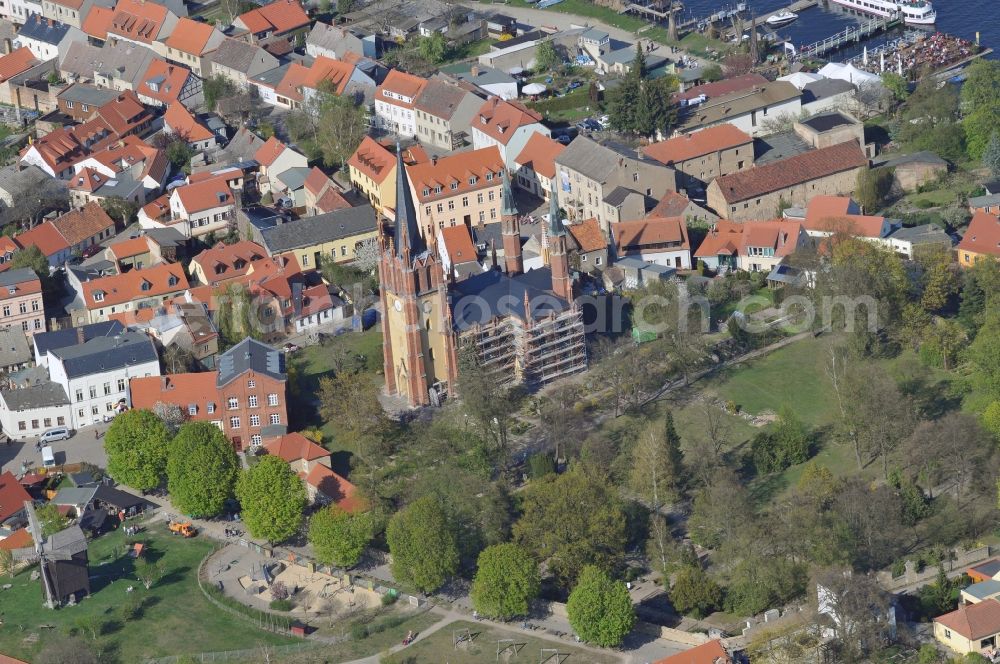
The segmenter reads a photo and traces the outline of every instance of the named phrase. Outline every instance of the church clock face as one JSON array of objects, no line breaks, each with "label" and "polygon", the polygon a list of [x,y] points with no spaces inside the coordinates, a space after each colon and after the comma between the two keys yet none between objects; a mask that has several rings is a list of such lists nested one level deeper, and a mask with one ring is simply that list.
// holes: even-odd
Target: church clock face
[{"label": "church clock face", "polygon": [[401,312],[403,307],[402,305],[402,301],[398,299],[394,302],[394,307],[397,312]]}]

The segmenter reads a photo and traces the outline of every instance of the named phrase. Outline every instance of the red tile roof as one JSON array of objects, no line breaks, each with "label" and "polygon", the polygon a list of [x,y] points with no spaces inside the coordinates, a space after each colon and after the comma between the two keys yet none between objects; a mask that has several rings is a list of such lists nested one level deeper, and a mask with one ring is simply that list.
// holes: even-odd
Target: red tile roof
[{"label": "red tile roof", "polygon": [[[422,203],[432,200],[447,198],[490,187],[499,187],[505,165],[496,146],[460,153],[454,153],[434,161],[406,166],[415,197]],[[437,186],[442,190],[438,193],[434,193]],[[475,184],[470,184],[471,178],[475,178]],[[453,182],[456,186],[452,189]]]},{"label": "red tile roof", "polygon": [[984,211],[976,211],[966,231],[957,247],[958,251],[964,251],[973,253],[1000,257],[1000,218]]},{"label": "red tile roof", "polygon": [[220,207],[230,206],[234,204],[235,199],[225,176],[216,177],[177,187],[173,192],[179,199],[185,210],[189,215],[193,213]]},{"label": "red tile roof", "polygon": [[4,521],[10,517],[24,509],[24,501],[31,501],[31,497],[21,485],[10,471],[6,471],[0,474],[0,522]]},{"label": "red tile roof", "polygon": [[767,84],[769,81],[757,72],[723,80],[695,86],[682,93],[677,93],[673,96],[677,101],[684,99],[689,100],[703,94],[709,99]]},{"label": "red tile roof", "polygon": [[868,160],[858,143],[852,140],[825,148],[810,151],[748,170],[719,177],[712,184],[718,186],[725,200],[730,203],[745,200],[784,189],[799,184],[856,168],[867,166]]},{"label": "red tile roof", "polygon": [[382,183],[394,170],[396,161],[394,155],[386,148],[369,136],[365,136],[360,144],[348,161],[348,165],[356,169],[377,183]]},{"label": "red tile roof", "polygon": [[607,243],[601,230],[599,223],[594,217],[583,221],[579,223],[571,224],[567,228],[579,247],[579,251],[585,253],[602,250],[607,248]]},{"label": "red tile roof", "polygon": [[454,265],[478,260],[477,253],[468,227],[462,224],[456,226],[440,229],[441,238],[448,255],[451,261]]},{"label": "red tile roof", "polygon": [[[12,551],[33,546],[33,540],[31,534],[27,528],[21,528],[0,541],[0,549],[5,550]],[[0,664],[4,664],[4,659],[0,655]]]},{"label": "red tile roof", "polygon": [[497,97],[490,97],[481,107],[472,122],[472,126],[501,144],[506,145],[519,127],[535,124],[540,124],[542,117],[537,112],[529,109],[516,101],[504,101]]},{"label": "red tile roof", "polygon": [[[138,94],[154,99],[166,105],[170,104],[178,100],[181,93],[190,76],[194,76],[189,69],[181,66],[171,64],[163,60],[152,60],[138,87]],[[155,85],[158,89],[154,90],[151,84]]]},{"label": "red tile roof", "polygon": [[114,244],[109,247],[112,255],[119,260],[126,258],[142,255],[150,252],[150,240],[145,237],[139,237],[137,238],[131,238]]},{"label": "red tile roof", "polygon": [[264,167],[272,165],[288,147],[274,136],[272,136],[262,145],[258,148],[254,155],[254,159]]},{"label": "red tile roof", "polygon": [[752,150],[748,152],[749,162],[753,160],[752,144],[753,140],[750,136],[733,125],[727,123],[652,144],[643,149],[644,154],[664,164],[669,165],[705,155],[749,144]]},{"label": "red tile roof", "polygon": [[682,193],[669,191],[665,194],[647,216],[650,217],[668,217],[681,216],[691,203],[690,199]]},{"label": "red tile roof", "polygon": [[729,664],[731,659],[719,640],[713,640],[701,645],[663,659],[657,661],[653,664]]},{"label": "red tile roof", "polygon": [[690,249],[685,221],[679,217],[660,217],[618,222],[611,224],[611,233],[619,252],[634,250],[662,251],[663,248],[655,246],[667,243],[678,243],[676,250]]},{"label": "red tile roof", "polygon": [[808,204],[806,216],[803,225],[807,230],[827,232],[846,232],[854,236],[873,238],[880,238],[885,227],[885,217],[863,215],[852,212],[855,207],[850,197],[844,196],[815,196]]},{"label": "red tile roof", "polygon": [[124,91],[115,99],[110,101],[98,108],[95,115],[106,125],[109,131],[117,137],[122,137],[144,123],[151,120],[152,116],[133,91]]},{"label": "red tile roof", "polygon": [[196,21],[187,17],[181,17],[165,42],[166,46],[185,53],[200,56],[204,54],[215,29],[212,24]]},{"label": "red tile roof", "polygon": [[314,487],[321,493],[326,496],[337,506],[347,512],[352,513],[367,510],[367,504],[354,485],[324,465],[316,464],[304,479],[306,483]]},{"label": "red tile roof", "polygon": [[164,121],[174,135],[179,136],[188,142],[193,142],[211,139],[214,135],[210,130],[198,122],[194,115],[180,102],[173,102],[168,107],[164,115]]},{"label": "red tile roof", "polygon": [[41,293],[41,284],[40,279],[36,276],[34,272],[29,271],[30,276],[26,276],[22,281],[10,282],[7,285],[15,287],[15,294],[10,294],[6,288],[0,294],[0,299],[8,299],[11,297],[16,297],[30,294]]},{"label": "red tile roof", "polygon": [[227,245],[220,242],[213,247],[202,252],[193,258],[192,262],[200,266],[205,279],[212,285],[244,276],[250,271],[253,264],[267,258],[267,251],[257,243],[246,240],[242,240],[233,244]]},{"label": "red tile roof", "polygon": [[320,195],[327,186],[332,183],[331,179],[321,170],[317,167],[313,167],[304,182],[304,186],[306,191],[316,196]]},{"label": "red tile roof", "polygon": [[[181,404],[195,404],[199,405],[195,415],[185,414],[189,419],[202,421],[220,419],[220,413],[224,407],[216,385],[217,371],[198,373],[183,373],[164,376],[137,377],[130,380],[129,385],[133,408],[151,409],[159,402]],[[216,408],[215,413],[208,413],[205,405],[209,402],[214,403]]]},{"label": "red tile roof", "polygon": [[955,611],[936,617],[934,621],[970,640],[975,641],[1000,633],[1000,603],[995,599],[991,598],[975,604],[961,606]]},{"label": "red tile roof", "polygon": [[518,165],[529,168],[546,178],[551,179],[555,176],[555,158],[566,148],[561,143],[539,132],[533,132],[515,161]]},{"label": "red tile roof", "polygon": [[59,217],[52,222],[54,226],[69,246],[76,246],[105,231],[114,228],[115,222],[96,201],[91,201],[82,208],[77,210],[72,210]]},{"label": "red tile roof", "polygon": [[61,252],[67,250],[70,246],[51,222],[47,221],[15,237],[17,241],[22,247],[37,246],[48,258]]},{"label": "red tile roof", "polygon": [[241,22],[251,33],[256,34],[269,31],[278,34],[294,30],[309,24],[309,17],[300,3],[295,0],[275,0],[277,1],[249,11],[237,17],[237,21]]},{"label": "red tile roof", "polygon": [[[394,105],[412,109],[416,100],[426,85],[426,79],[409,74],[392,68],[376,91],[376,100]],[[410,102],[390,96],[386,96],[385,92],[394,93],[410,99]]]},{"label": "red tile roof", "polygon": [[803,226],[798,221],[778,220],[750,221],[738,223],[720,219],[708,233],[695,253],[695,257],[702,258],[723,255],[746,255],[747,247],[769,247],[774,249],[774,256],[780,257],[794,253],[798,245],[799,236],[803,233]]},{"label": "red tile roof", "polygon": [[106,40],[108,30],[111,25],[115,15],[114,9],[97,5],[93,5],[88,13],[82,24],[82,30],[88,35],[100,40]]},{"label": "red tile roof", "polygon": [[143,0],[118,0],[113,18],[107,29],[109,33],[119,35],[140,43],[150,44],[158,38],[169,10],[164,6],[156,3]]},{"label": "red tile roof", "polygon": [[11,267],[11,260],[14,254],[22,248],[14,239],[8,236],[0,236],[0,256],[3,260],[0,264],[0,273]]},{"label": "red tile roof", "polygon": [[21,47],[4,56],[0,57],[0,82],[6,81],[11,78],[27,70],[36,65],[40,62],[32,53],[30,49],[26,47]]},{"label": "red tile roof", "polygon": [[330,452],[316,443],[310,440],[300,433],[290,433],[267,441],[263,446],[270,455],[276,456],[289,463],[300,460],[311,461],[330,457]]},{"label": "red tile roof", "polygon": [[[154,266],[82,282],[83,297],[86,308],[91,310],[121,304],[142,298],[157,297],[183,291],[189,286],[182,267],[177,264],[162,264]],[[103,299],[95,299],[95,294],[103,294]]]},{"label": "red tile roof", "polygon": [[315,206],[319,213],[327,213],[342,209],[353,207],[332,185],[327,187],[323,194],[317,201]]}]

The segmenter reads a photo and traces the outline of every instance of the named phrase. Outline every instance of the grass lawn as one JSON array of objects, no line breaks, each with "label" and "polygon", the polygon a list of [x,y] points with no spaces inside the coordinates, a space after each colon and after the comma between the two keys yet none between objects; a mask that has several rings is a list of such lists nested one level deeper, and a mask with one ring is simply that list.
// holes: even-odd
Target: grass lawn
[{"label": "grass lawn", "polygon": [[836,413],[836,406],[831,396],[832,386],[824,368],[827,352],[827,340],[823,338],[810,338],[799,341],[756,360],[731,368],[709,383],[709,388],[724,399],[733,401],[743,409],[755,414],[768,410],[776,412],[784,405],[790,406],[801,420],[811,426],[822,426],[832,422]]},{"label": "grass lawn", "polygon": [[[515,662],[538,662],[540,648],[557,648],[562,657],[549,660],[567,663],[607,664],[618,661],[618,657],[599,655],[573,647],[568,644],[540,639],[530,636],[507,631],[481,623],[467,622],[455,622],[446,626],[426,639],[418,642],[395,655],[381,660],[385,664],[408,664],[412,663],[427,664],[496,664],[498,639],[513,639],[515,644],[520,644],[517,658],[501,656],[500,661]],[[461,629],[468,629],[474,637],[471,643],[456,649],[453,643],[454,634]]]},{"label": "grass lawn", "polygon": [[[0,600],[4,621],[0,629],[0,652],[30,661],[46,643],[73,630],[83,620],[96,619],[102,624],[101,632],[93,646],[112,662],[139,662],[146,658],[179,654],[244,649],[261,644],[280,645],[298,641],[256,629],[250,624],[219,610],[204,597],[197,585],[196,577],[198,564],[212,548],[211,542],[198,538],[187,540],[171,537],[160,524],[141,534],[140,539],[147,543],[149,559],[159,561],[164,566],[164,576],[147,591],[135,580],[133,560],[127,556],[124,536],[120,530],[105,535],[91,542],[89,552],[92,594],[77,606],[51,610],[43,608],[40,581],[30,581],[30,571],[23,571],[13,579],[2,579],[3,584],[12,583],[12,589],[0,591]],[[133,595],[145,600],[141,616],[125,623],[121,619],[120,608],[128,596],[126,588],[133,586]],[[24,641],[29,634],[38,634],[38,643],[33,645]],[[42,629],[41,625],[53,625],[53,629]],[[92,637],[86,633],[83,637],[90,643]]]},{"label": "grass lawn", "polygon": [[557,121],[574,122],[591,115],[600,113],[602,107],[598,104],[593,104],[589,96],[589,88],[586,84],[560,97],[555,97],[529,104],[530,107],[540,112],[548,121]]},{"label": "grass lawn", "polygon": [[[413,614],[398,624],[359,640],[350,640],[334,646],[323,646],[322,653],[325,661],[345,662],[383,652],[387,650],[392,646],[401,643],[409,632],[419,633],[439,621],[442,617],[432,612],[426,611]],[[379,618],[368,622],[369,628],[379,623]],[[330,632],[337,636],[341,635],[340,629]],[[308,660],[311,655],[307,654],[302,657]],[[291,658],[290,662],[298,662],[297,658]],[[322,628],[319,633],[326,633]]]},{"label": "grass lawn", "polygon": [[[609,8],[596,5],[589,0],[564,0],[558,4],[545,9],[555,12],[591,18],[611,26],[634,32],[648,25],[648,21],[626,14],[621,14]],[[522,0],[509,0],[509,5],[532,8],[535,6]]]}]

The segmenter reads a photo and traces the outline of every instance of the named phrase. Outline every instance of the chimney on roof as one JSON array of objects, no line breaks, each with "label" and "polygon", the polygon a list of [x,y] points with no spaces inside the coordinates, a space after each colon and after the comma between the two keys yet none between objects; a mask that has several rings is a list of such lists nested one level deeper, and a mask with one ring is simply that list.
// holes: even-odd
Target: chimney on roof
[{"label": "chimney on roof", "polygon": [[480,74],[480,69],[477,65],[473,65],[470,70],[470,75],[475,78],[479,76]]},{"label": "chimney on roof", "polygon": [[79,327],[75,329],[77,333],[76,335],[78,344],[83,344],[85,341],[85,336],[84,331],[82,327]]},{"label": "chimney on roof", "polygon": [[438,159],[439,158],[435,155],[436,156],[432,156],[432,165],[436,166]]}]

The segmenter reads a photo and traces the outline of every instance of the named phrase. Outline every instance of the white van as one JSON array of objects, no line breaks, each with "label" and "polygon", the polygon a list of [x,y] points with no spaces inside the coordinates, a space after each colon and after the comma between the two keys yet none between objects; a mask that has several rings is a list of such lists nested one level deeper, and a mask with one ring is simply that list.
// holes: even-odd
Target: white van
[{"label": "white van", "polygon": [[47,445],[42,448],[42,464],[44,468],[50,468],[56,465],[52,448],[52,447]]},{"label": "white van", "polygon": [[57,427],[46,430],[40,437],[39,441],[43,444],[65,440],[70,438],[70,430],[66,427]]}]

